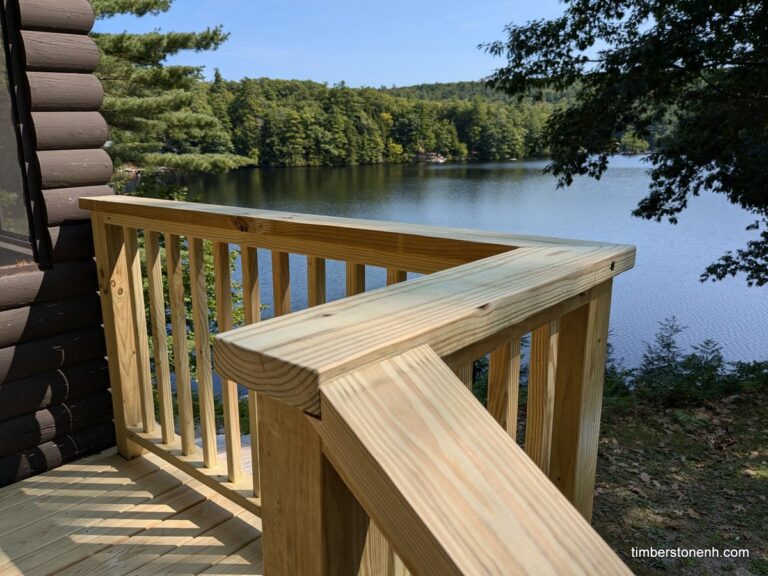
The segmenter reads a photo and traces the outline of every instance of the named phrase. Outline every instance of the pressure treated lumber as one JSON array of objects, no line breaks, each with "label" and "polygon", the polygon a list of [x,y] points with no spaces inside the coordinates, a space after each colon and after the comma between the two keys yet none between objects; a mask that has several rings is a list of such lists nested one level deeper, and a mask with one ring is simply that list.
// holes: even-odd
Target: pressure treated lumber
[{"label": "pressure treated lumber", "polygon": [[[244,319],[246,324],[252,324],[261,320],[261,304],[258,259],[258,253],[256,247],[241,246],[241,259],[243,278]],[[258,498],[261,494],[260,469],[261,469],[259,447],[258,394],[254,391],[248,391],[248,414],[251,439],[252,484],[253,496]]]},{"label": "pressure treated lumber", "polygon": [[289,254],[285,252],[272,251],[272,269],[273,291],[273,309],[275,318],[276,317],[291,313],[291,294]]},{"label": "pressure treated lumber", "polygon": [[307,259],[308,307],[313,307],[325,303],[327,298],[326,287],[326,259],[309,256]]},{"label": "pressure treated lumber", "polygon": [[104,90],[99,80],[93,74],[86,74],[51,72],[37,72],[29,71],[27,75],[29,90],[30,107],[33,112],[56,111],[97,111],[101,106],[104,96]]},{"label": "pressure treated lumber", "polygon": [[365,265],[353,263],[346,263],[346,296],[352,296],[364,293],[366,289]]},{"label": "pressure treated lumber", "polygon": [[417,574],[577,574],[604,575],[631,574],[619,558],[536,467],[430,348],[425,346],[366,367],[322,386],[323,418],[318,428],[329,459],[362,505],[392,543],[410,570]]},{"label": "pressure treated lumber", "polygon": [[58,267],[63,263],[76,260],[88,261],[89,265],[93,265],[94,252],[92,231],[90,222],[85,220],[75,223],[69,223],[48,228],[48,233],[51,239],[52,249],[51,254],[53,263]]},{"label": "pressure treated lumber", "polygon": [[213,389],[211,351],[209,338],[210,322],[209,324],[208,296],[206,280],[204,245],[202,240],[197,238],[189,240],[189,269],[191,296],[193,315],[193,326],[195,346],[198,395],[200,402],[200,423],[205,467],[214,467],[218,461],[216,441],[216,430]]},{"label": "pressure treated lumber", "polygon": [[41,191],[46,205],[48,227],[60,225],[65,222],[80,221],[89,219],[89,213],[79,207],[79,199],[83,197],[113,195],[114,191],[111,187],[104,185],[98,186],[86,186],[71,188],[61,188]]},{"label": "pressure treated lumber", "polygon": [[[107,365],[104,359],[100,358],[80,364],[46,372],[21,380],[6,382],[0,386],[0,422],[23,414],[27,414],[86,396],[109,388]],[[111,409],[107,415],[111,418]]]},{"label": "pressure treated lumber", "polygon": [[[206,490],[199,482],[193,480],[166,490],[170,484],[164,481],[150,484],[158,476],[150,475],[138,479],[135,484],[137,496],[133,502],[124,502],[107,509],[98,509],[94,523],[85,527],[78,525],[78,532],[57,538],[54,534],[38,540],[40,548],[14,558],[12,566],[5,567],[8,576],[39,576],[43,574],[55,574],[103,550],[119,546],[134,535],[154,527],[158,524],[205,500],[204,496],[200,489]],[[169,467],[164,470],[168,475],[181,474]],[[149,487],[149,492],[142,495],[140,487]],[[55,515],[51,520],[56,524],[60,519]]]},{"label": "pressure treated lumber", "polygon": [[139,427],[131,427],[127,432],[127,437],[140,446],[151,452],[165,461],[201,482],[214,491],[225,496],[230,501],[257,515],[261,515],[261,501],[257,498],[253,498],[253,491],[251,478],[246,474],[239,482],[234,483],[229,481],[226,475],[221,474],[225,469],[223,460],[217,468],[205,467],[201,450],[195,446],[190,454],[184,454],[182,448],[182,440],[177,434],[169,445],[164,443],[157,430],[153,433],[144,433]]},{"label": "pressure treated lumber", "polygon": [[521,346],[520,339],[516,338],[511,342],[505,343],[491,352],[489,360],[488,385],[488,411],[514,441],[517,436],[517,424],[521,362]]},{"label": "pressure treated lumber", "polygon": [[57,334],[81,330],[101,323],[101,312],[98,294],[94,293],[78,297],[49,302],[44,302],[30,306],[0,311],[0,348],[7,347],[45,338]]},{"label": "pressure treated lumber", "polygon": [[195,436],[193,407],[192,400],[187,328],[185,306],[185,295],[181,257],[181,239],[175,235],[166,235],[166,251],[167,273],[170,307],[173,353],[176,376],[176,391],[178,404],[179,422],[183,455],[193,454],[195,447]]},{"label": "pressure treated lumber", "polygon": [[102,146],[108,139],[107,122],[99,112],[33,112],[32,117],[35,133],[35,139],[38,150],[90,149]]},{"label": "pressure treated lumber", "polygon": [[111,399],[108,391],[104,390],[93,395],[45,408],[36,412],[22,415],[0,423],[0,438],[4,438],[0,445],[0,458],[26,450],[64,435],[76,433],[82,430],[111,420]]},{"label": "pressure treated lumber", "polygon": [[89,36],[72,34],[22,30],[21,34],[27,70],[54,72],[93,72],[99,64],[100,56],[99,51],[94,41]]},{"label": "pressure treated lumber", "polygon": [[367,516],[333,468],[323,456],[320,438],[312,423],[300,411],[266,397],[259,397],[259,449],[262,460],[262,506],[264,566],[266,573],[277,576],[290,576],[296,574],[320,576],[340,574],[357,574],[364,548],[369,521]]},{"label": "pressure treated lumber", "polygon": [[119,453],[128,460],[141,455],[142,449],[128,440],[127,427],[137,425],[141,422],[141,417],[134,333],[134,314],[130,286],[131,281],[123,228],[105,224],[101,216],[95,215],[92,219],[102,310],[112,392],[115,435]]},{"label": "pressure treated lumber", "polygon": [[386,273],[386,281],[387,285],[391,285],[406,281],[407,279],[407,272],[403,270],[399,270],[395,268],[389,267]]},{"label": "pressure treated lumber", "polygon": [[611,300],[612,281],[608,280],[595,289],[589,304],[564,316],[560,322],[558,349],[558,366],[555,387],[555,401],[550,472],[550,479],[573,504],[587,520],[591,521],[597,459],[607,340]]},{"label": "pressure treated lumber", "polygon": [[245,323],[250,324],[260,321],[261,317],[261,303],[259,279],[258,256],[257,248],[253,247],[243,246],[241,249],[241,267],[243,278],[243,300]]},{"label": "pressure treated lumber", "polygon": [[168,351],[167,336],[166,302],[164,293],[162,265],[159,233],[151,232],[145,235],[145,246],[147,273],[150,319],[152,334],[154,368],[159,409],[159,418],[164,442],[169,443],[174,439],[174,420]]},{"label": "pressure treated lumber", "polygon": [[45,302],[73,297],[96,292],[98,287],[95,262],[91,259],[63,263],[52,269],[40,270],[6,276],[0,276],[0,310],[4,310],[26,306],[36,303]]},{"label": "pressure treated lumber", "polygon": [[[221,383],[227,462],[228,480],[235,483],[239,482],[243,475],[241,461],[240,423],[239,402],[237,384],[230,380],[223,379]],[[225,243],[214,243],[214,277],[215,307],[217,331],[221,333],[232,329],[233,324],[232,311],[232,289],[230,269],[230,255],[229,246]]]},{"label": "pressure treated lumber", "polygon": [[[320,413],[318,385],[363,366],[423,344],[430,344],[440,356],[447,356],[485,338],[519,325],[532,315],[577,295],[610,278],[633,262],[634,249],[613,247],[543,248],[520,249],[372,292],[295,313],[284,319],[238,329],[217,337],[215,345],[218,372],[246,386],[316,415]],[[522,334],[506,334],[509,339]]]},{"label": "pressure treated lumber", "polygon": [[83,199],[80,204],[85,209],[102,212],[107,216],[108,221],[146,229],[186,234],[217,241],[257,246],[261,248],[387,267],[393,266],[419,273],[430,273],[498,254],[520,246],[600,246],[596,243],[560,239],[502,234],[462,229],[299,214],[143,198],[117,196],[110,199]]},{"label": "pressure treated lumber", "polygon": [[[260,521],[252,514],[241,512],[210,489],[151,454],[137,461],[127,462],[108,453],[92,456],[41,476],[0,490],[0,500],[13,500],[19,503],[13,510],[46,510],[47,514],[10,541],[12,545],[3,549],[11,561],[2,563],[3,576],[40,576],[68,570],[75,573],[120,574],[135,568],[135,574],[196,573],[221,574],[264,574],[261,565]],[[127,468],[138,463],[151,473],[127,475]],[[80,494],[79,509],[60,506]],[[1,519],[14,522],[14,514],[9,514]],[[88,500],[86,493],[96,496]]]},{"label": "pressure treated lumber", "polygon": [[469,362],[459,366],[454,369],[454,372],[461,382],[472,392],[474,381],[474,366],[473,362]]},{"label": "pressure treated lumber", "polygon": [[91,29],[95,20],[94,12],[88,0],[57,0],[53,3],[49,0],[19,0],[20,27],[27,30],[38,30],[87,34]]},{"label": "pressure treated lumber", "polygon": [[103,331],[98,325],[86,329],[57,335],[0,349],[0,383],[26,378],[35,374],[42,373],[68,366],[103,357],[106,352]]},{"label": "pressure treated lumber", "polygon": [[143,428],[145,432],[153,432],[155,424],[155,414],[150,365],[144,296],[144,290],[142,268],[138,244],[138,234],[136,230],[129,228],[123,228],[124,242],[129,273],[129,285],[131,301],[131,309],[133,313],[133,329],[135,356],[135,360],[137,364],[137,380]]},{"label": "pressure treated lumber", "polygon": [[525,451],[529,456],[545,474],[549,474],[554,411],[559,331],[559,321],[555,320],[536,329],[532,334],[529,364],[528,397],[526,416]]},{"label": "pressure treated lumber", "polygon": [[107,152],[101,149],[89,149],[85,150],[38,151],[37,156],[41,184],[43,189],[64,188],[98,185],[102,185],[109,181],[113,172],[112,162]]}]

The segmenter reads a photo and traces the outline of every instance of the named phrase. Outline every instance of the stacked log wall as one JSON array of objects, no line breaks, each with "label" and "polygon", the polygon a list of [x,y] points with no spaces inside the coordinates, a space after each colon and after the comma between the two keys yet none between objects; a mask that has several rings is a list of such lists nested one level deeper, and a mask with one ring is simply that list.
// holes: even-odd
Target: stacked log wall
[{"label": "stacked log wall", "polygon": [[79,197],[113,194],[108,184],[114,168],[103,147],[108,137],[106,122],[99,112],[105,92],[93,73],[99,62],[99,51],[89,35],[95,18],[88,0],[4,0],[11,82],[16,110],[37,265],[0,270],[0,487],[115,444],[110,396],[91,230],[88,214],[78,208]]}]

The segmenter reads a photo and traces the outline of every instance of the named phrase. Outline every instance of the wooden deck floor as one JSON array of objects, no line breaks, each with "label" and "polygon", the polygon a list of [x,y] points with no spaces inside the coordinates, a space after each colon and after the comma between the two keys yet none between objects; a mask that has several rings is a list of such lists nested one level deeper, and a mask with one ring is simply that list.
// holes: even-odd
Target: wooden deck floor
[{"label": "wooden deck floor", "polygon": [[100,576],[178,574],[262,574],[260,520],[151,454],[128,462],[112,452],[84,459],[0,490],[0,572],[3,576],[64,574]]}]

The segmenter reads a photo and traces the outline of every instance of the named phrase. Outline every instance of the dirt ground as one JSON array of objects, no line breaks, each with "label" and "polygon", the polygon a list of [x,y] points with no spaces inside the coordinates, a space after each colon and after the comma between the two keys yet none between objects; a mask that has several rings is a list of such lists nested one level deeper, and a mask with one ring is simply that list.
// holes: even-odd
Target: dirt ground
[{"label": "dirt ground", "polygon": [[[722,574],[768,576],[768,390],[730,397],[698,408],[665,410],[646,406],[605,407],[602,427],[593,525],[637,574],[664,574],[685,575]],[[632,558],[632,547],[638,549],[649,548],[716,549],[722,552],[720,558]],[[725,549],[747,549],[749,558],[723,558]]]}]

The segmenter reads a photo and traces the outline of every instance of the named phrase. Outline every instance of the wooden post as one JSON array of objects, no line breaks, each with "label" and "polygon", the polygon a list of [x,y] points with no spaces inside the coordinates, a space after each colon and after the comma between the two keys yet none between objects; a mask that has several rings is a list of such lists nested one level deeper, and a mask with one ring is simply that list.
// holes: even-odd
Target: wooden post
[{"label": "wooden post", "polygon": [[536,329],[532,334],[530,358],[525,449],[527,454],[545,474],[549,474],[555,395],[555,381],[557,369],[557,358],[559,323],[555,320]]},{"label": "wooden post", "polygon": [[94,242],[104,326],[109,363],[117,447],[120,454],[128,460],[142,454],[143,450],[128,439],[127,427],[136,426],[141,422],[141,408],[138,369],[135,342],[133,301],[131,291],[131,280],[123,229],[117,226],[108,225],[100,214],[94,212],[92,219]]},{"label": "wooden post", "polygon": [[261,474],[264,571],[271,576],[286,576],[357,575],[360,569],[369,521],[368,517],[323,454],[319,435],[309,417],[296,409],[265,396],[260,396],[258,405],[259,435],[259,450],[262,462]]},{"label": "wooden post", "polygon": [[562,317],[560,322],[554,417],[550,471],[550,478],[587,520],[591,520],[601,412],[606,350],[611,299],[612,280],[608,281],[592,289],[591,301],[586,305]]}]

